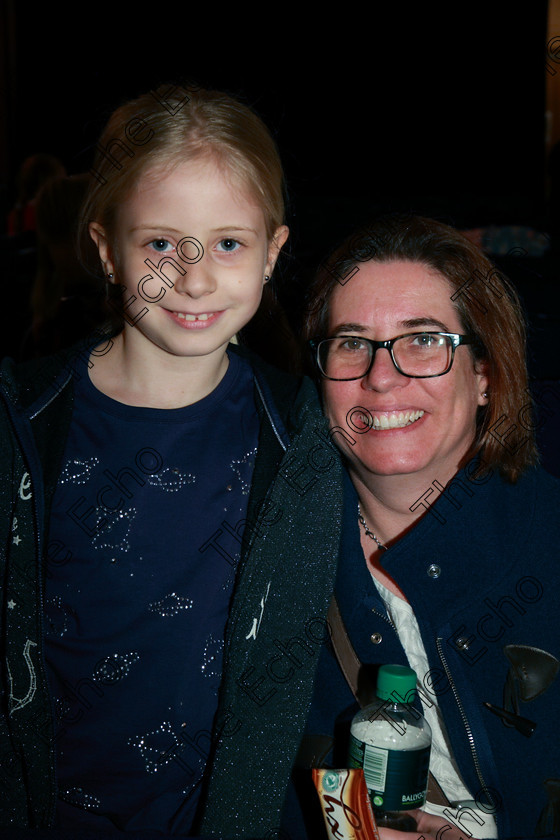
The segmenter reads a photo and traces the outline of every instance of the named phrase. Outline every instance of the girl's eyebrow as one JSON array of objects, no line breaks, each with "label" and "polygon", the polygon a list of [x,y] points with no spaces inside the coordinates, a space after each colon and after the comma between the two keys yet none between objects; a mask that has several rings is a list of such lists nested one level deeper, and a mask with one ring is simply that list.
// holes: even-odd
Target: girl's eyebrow
[{"label": "girl's eyebrow", "polygon": [[[130,232],[144,231],[167,232],[182,235],[182,231],[169,227],[164,224],[146,224],[136,226],[130,229]],[[229,226],[221,226],[212,230],[216,233],[227,232],[251,232],[258,236],[258,232],[254,229],[250,227],[242,227],[235,225]]]},{"label": "girl's eyebrow", "polygon": [[226,232],[250,232],[256,234],[258,233],[255,229],[248,227],[242,227],[234,225],[230,226],[221,226],[212,230],[217,233]]},{"label": "girl's eyebrow", "polygon": [[164,224],[158,224],[160,225],[152,224],[142,225],[136,226],[130,229],[130,232],[143,231],[167,232],[176,234],[181,235],[180,231],[171,227],[169,227]]}]

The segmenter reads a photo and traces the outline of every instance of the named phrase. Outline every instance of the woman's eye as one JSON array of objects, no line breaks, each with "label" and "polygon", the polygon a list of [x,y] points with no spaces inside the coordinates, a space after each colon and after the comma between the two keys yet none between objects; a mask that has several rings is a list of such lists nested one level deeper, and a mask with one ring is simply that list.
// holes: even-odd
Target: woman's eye
[{"label": "woman's eye", "polygon": [[354,351],[358,351],[363,349],[363,343],[361,340],[352,338],[353,339],[347,339],[342,342],[341,347],[346,350]]},{"label": "woman's eye", "polygon": [[173,247],[171,245],[166,239],[161,238],[153,240],[149,243],[153,248],[155,250],[159,252],[165,252]]},{"label": "woman's eye", "polygon": [[218,246],[219,250],[230,253],[235,251],[239,249],[240,244],[237,240],[230,238],[224,238],[219,242]]},{"label": "woman's eye", "polygon": [[428,334],[421,334],[414,337],[411,343],[422,347],[430,347],[437,342],[438,338],[439,337]]}]

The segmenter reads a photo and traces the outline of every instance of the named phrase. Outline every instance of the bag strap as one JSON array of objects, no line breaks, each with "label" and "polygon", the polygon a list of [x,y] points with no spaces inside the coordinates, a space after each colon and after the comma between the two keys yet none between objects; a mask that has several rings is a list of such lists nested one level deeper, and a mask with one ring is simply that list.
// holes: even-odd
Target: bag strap
[{"label": "bag strap", "polygon": [[[327,615],[331,641],[334,651],[342,671],[353,694],[362,708],[367,702],[365,695],[371,696],[371,691],[367,685],[362,685],[361,672],[362,665],[352,645],[345,627],[335,596],[333,595]],[[449,806],[451,804],[430,771],[428,782],[427,799],[434,804]]]}]

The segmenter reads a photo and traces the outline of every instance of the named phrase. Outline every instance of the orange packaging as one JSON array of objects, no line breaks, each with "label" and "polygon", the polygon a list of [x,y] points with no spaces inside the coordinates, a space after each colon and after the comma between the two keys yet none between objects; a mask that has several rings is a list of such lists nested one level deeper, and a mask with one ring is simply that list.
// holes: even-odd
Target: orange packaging
[{"label": "orange packaging", "polygon": [[321,804],[329,838],[333,840],[380,840],[379,834],[365,782],[363,768],[353,769],[312,769],[312,776]]}]

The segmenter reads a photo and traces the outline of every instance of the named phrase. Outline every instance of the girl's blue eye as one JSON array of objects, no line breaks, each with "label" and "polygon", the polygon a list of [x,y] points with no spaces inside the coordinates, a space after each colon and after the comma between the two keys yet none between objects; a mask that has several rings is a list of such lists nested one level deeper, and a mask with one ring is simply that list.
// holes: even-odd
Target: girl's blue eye
[{"label": "girl's blue eye", "polygon": [[162,239],[155,239],[149,244],[157,251],[163,252],[167,250],[167,246],[171,247],[169,242],[165,239],[161,238]]},{"label": "girl's blue eye", "polygon": [[224,247],[221,249],[225,252],[232,252],[237,251],[240,244],[237,240],[230,238],[225,238],[220,241],[219,245]]}]

